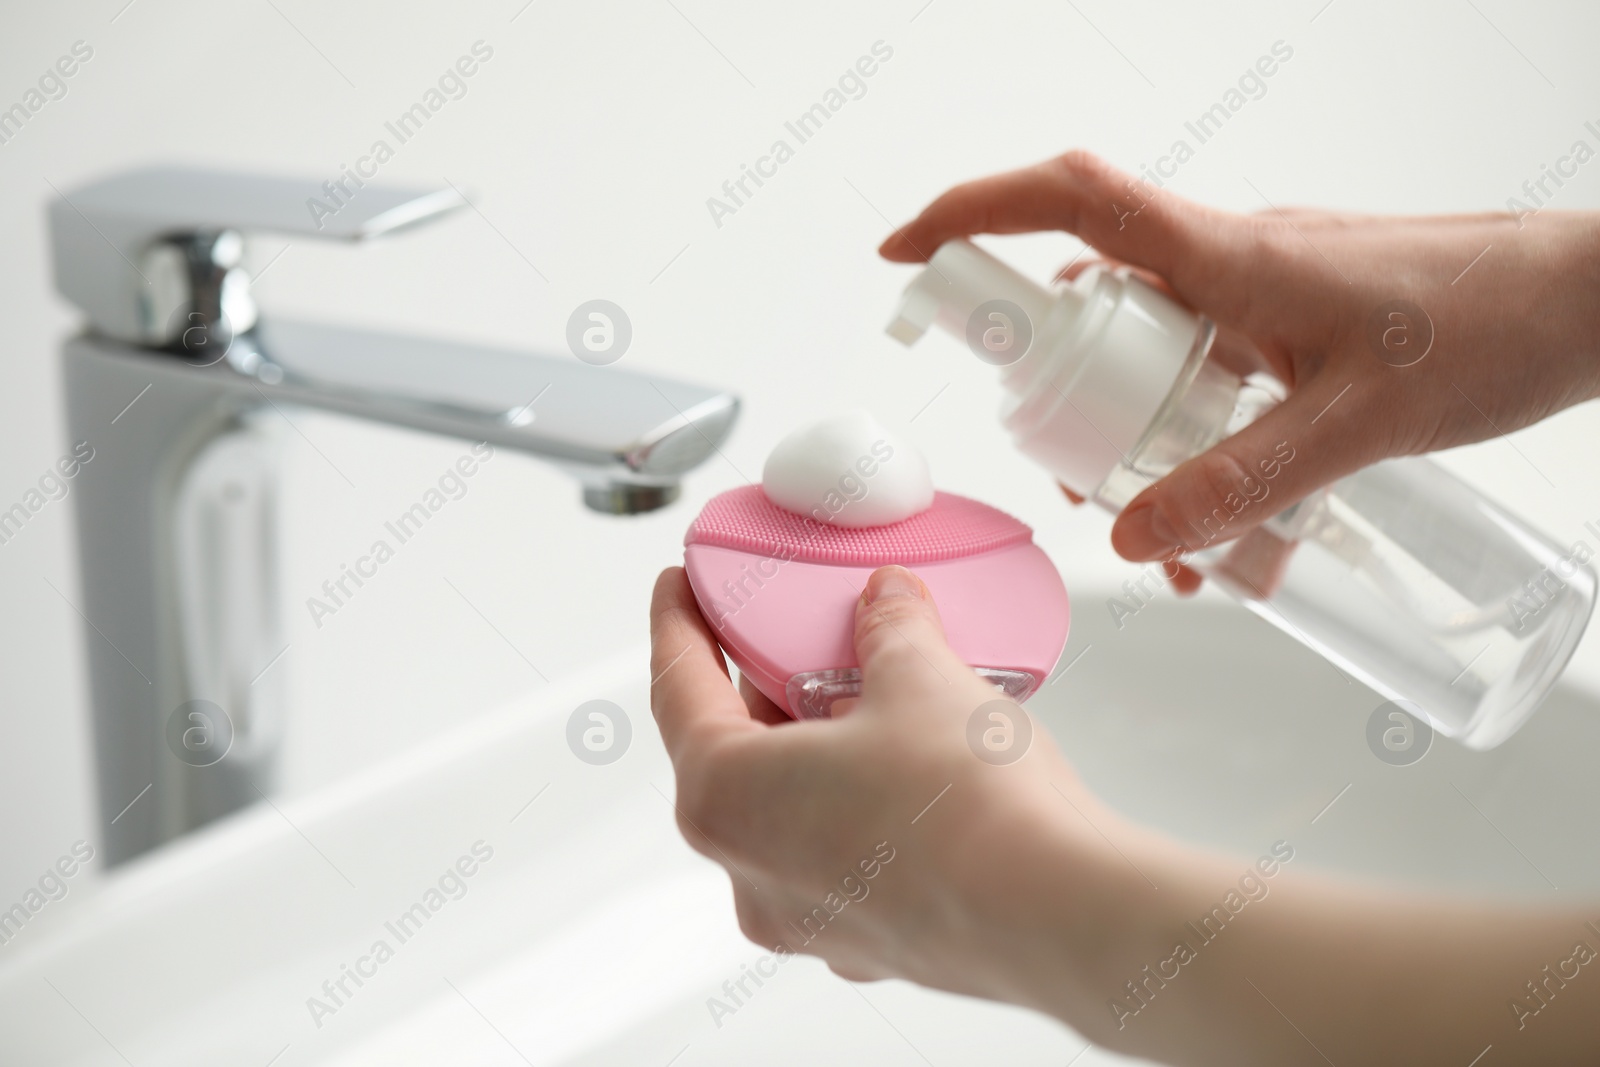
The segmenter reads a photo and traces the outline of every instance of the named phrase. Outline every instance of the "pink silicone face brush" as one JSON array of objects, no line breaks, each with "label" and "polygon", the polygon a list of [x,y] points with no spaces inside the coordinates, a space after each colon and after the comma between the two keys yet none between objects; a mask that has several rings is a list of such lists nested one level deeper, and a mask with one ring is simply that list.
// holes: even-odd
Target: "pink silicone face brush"
[{"label": "pink silicone face brush", "polygon": [[952,649],[1014,700],[1023,701],[1037,689],[1059,658],[1069,631],[1067,592],[1049,559],[1032,541],[1031,528],[1002,512],[966,497],[937,492],[929,509],[888,525],[845,528],[777,506],[754,484],[712,498],[691,526],[685,540],[685,568],[700,607],[730,657],[763,693],[796,718],[828,717],[833,700],[859,695],[860,673],[853,645],[855,606],[868,577],[876,567],[896,563],[913,569],[931,590]]}]

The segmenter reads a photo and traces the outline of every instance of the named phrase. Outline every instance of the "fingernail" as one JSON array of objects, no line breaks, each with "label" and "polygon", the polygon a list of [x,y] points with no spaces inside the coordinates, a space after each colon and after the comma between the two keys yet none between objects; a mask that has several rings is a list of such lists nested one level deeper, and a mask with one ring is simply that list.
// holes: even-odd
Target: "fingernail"
[{"label": "fingernail", "polygon": [[880,244],[878,251],[881,256],[897,261],[914,260],[925,260],[926,258],[905,235],[903,228],[898,228]]},{"label": "fingernail", "polygon": [[898,566],[887,566],[877,570],[870,577],[863,595],[865,602],[872,603],[887,599],[905,597],[919,599],[923,598],[925,587],[919,578],[905,568]]},{"label": "fingernail", "polygon": [[1126,511],[1117,524],[1115,548],[1126,558],[1137,561],[1152,561],[1169,555],[1183,543],[1164,515],[1151,503]]}]

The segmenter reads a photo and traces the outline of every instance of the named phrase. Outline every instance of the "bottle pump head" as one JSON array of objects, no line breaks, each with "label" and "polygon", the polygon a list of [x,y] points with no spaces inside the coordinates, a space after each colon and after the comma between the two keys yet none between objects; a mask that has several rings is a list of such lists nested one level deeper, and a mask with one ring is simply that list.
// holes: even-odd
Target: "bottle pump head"
[{"label": "bottle pump head", "polygon": [[915,342],[935,323],[955,336],[966,336],[977,311],[987,304],[1012,303],[1027,319],[1025,325],[1032,334],[1043,325],[1055,302],[1049,291],[963,238],[945,242],[930,259],[927,266],[905,289],[898,312],[886,331],[907,346]]},{"label": "bottle pump head", "polygon": [[1080,496],[1092,497],[1119,464],[1127,463],[1175,386],[1198,367],[1214,335],[1214,326],[1124,269],[1088,268],[1071,284],[1050,292],[963,238],[945,242],[908,286],[887,332],[909,346],[934,325],[965,341],[972,353],[1003,369],[1003,384],[1009,396],[1002,417],[1017,446]]}]

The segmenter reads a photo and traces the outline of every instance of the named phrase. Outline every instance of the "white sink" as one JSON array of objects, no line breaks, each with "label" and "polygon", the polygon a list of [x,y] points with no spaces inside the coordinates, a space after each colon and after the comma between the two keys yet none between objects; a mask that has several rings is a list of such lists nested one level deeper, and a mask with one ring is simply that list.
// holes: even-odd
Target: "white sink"
[{"label": "white sink", "polygon": [[1082,657],[1031,700],[1029,709],[1050,728],[1089,784],[1121,811],[1184,838],[1255,856],[1280,838],[1295,845],[1298,865],[1422,886],[1504,893],[1600,892],[1600,853],[1573,845],[1572,829],[1600,819],[1600,779],[1592,771],[1600,746],[1600,697],[1577,679],[1591,675],[1596,640],[1591,633],[1565,679],[1519,733],[1494,750],[1476,753],[1437,736],[1423,758],[1404,767],[1385,763],[1367,746],[1367,720],[1384,701],[1287,636],[1217,595],[1186,604],[1163,596],[1117,629],[1101,601],[1082,595],[1074,601],[1073,633],[1064,662]]},{"label": "white sink", "polygon": [[[670,808],[672,777],[647,708],[643,648],[586,671],[587,680],[557,685],[340,785],[274,808],[262,805],[92,883],[81,877],[0,951],[0,1063],[54,1065],[537,1064],[1068,1064],[1128,1063],[1027,1012],[891,983],[851,986],[811,959],[792,960],[719,1028],[706,1003],[762,953],[739,937],[725,875],[679,839]],[[1281,837],[1296,846],[1296,865],[1423,883],[1535,894],[1600,888],[1600,858],[1572,846],[1562,828],[1600,812],[1600,785],[1589,768],[1600,741],[1595,699],[1562,689],[1520,735],[1490,754],[1468,752],[1440,739],[1418,764],[1391,767],[1367,750],[1365,724],[1380,700],[1236,606],[1156,601],[1117,631],[1091,591],[1078,595],[1067,668],[1030,703],[1095,788],[1132,815],[1183,837],[1256,856]],[[612,765],[583,764],[566,746],[567,715],[596,696],[614,701],[632,717],[632,748]],[[403,942],[388,927],[481,840],[494,854]],[[321,989],[383,939],[394,952],[336,1004]],[[336,1008],[314,1020],[308,997]]]},{"label": "white sink", "polygon": [[[669,802],[674,782],[647,706],[646,650],[641,647],[585,674],[610,681],[558,684],[334,788],[274,808],[260,805],[93,882],[78,874],[66,899],[46,906],[0,954],[0,1063],[38,1067],[128,1064],[179,1067],[337,1065],[694,1064],[860,1062],[886,1064],[964,1063],[985,1049],[1016,1064],[1061,1064],[1086,1044],[1058,1024],[1022,1011],[891,983],[854,988],[813,960],[792,960],[719,1028],[705,1002],[764,954],[739,935],[726,876],[682,843]],[[633,743],[619,762],[599,767],[580,762],[566,746],[567,716],[580,704],[596,697],[613,700],[631,717]],[[402,942],[388,927],[479,840],[494,852],[463,885]],[[329,1013],[307,1007],[325,982],[360,962],[382,938],[393,957],[361,965],[371,974]],[[1079,1064],[1127,1061],[1090,1053]]]}]

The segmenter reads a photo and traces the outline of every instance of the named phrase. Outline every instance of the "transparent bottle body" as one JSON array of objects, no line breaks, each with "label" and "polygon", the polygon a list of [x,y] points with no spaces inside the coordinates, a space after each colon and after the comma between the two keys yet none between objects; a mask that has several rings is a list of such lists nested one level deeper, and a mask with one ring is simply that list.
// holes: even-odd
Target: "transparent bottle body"
[{"label": "transparent bottle body", "polygon": [[[1593,611],[1597,581],[1584,546],[1562,547],[1424,457],[1388,460],[1344,478],[1236,538],[1231,528],[1255,511],[1275,509],[1273,480],[1295,459],[1292,440],[1261,458],[1235,493],[1189,532],[1189,542],[1209,545],[1181,559],[1259,616],[1319,652],[1343,672],[1392,700],[1409,701],[1426,714],[1434,728],[1475,748],[1489,748],[1511,735],[1535,709],[1564,669]],[[1275,383],[1239,377],[1206,359],[1212,330],[1204,330],[1177,384],[1136,447],[1095,493],[1094,500],[1114,513],[1179,464],[1247,425],[1282,399]]]}]

